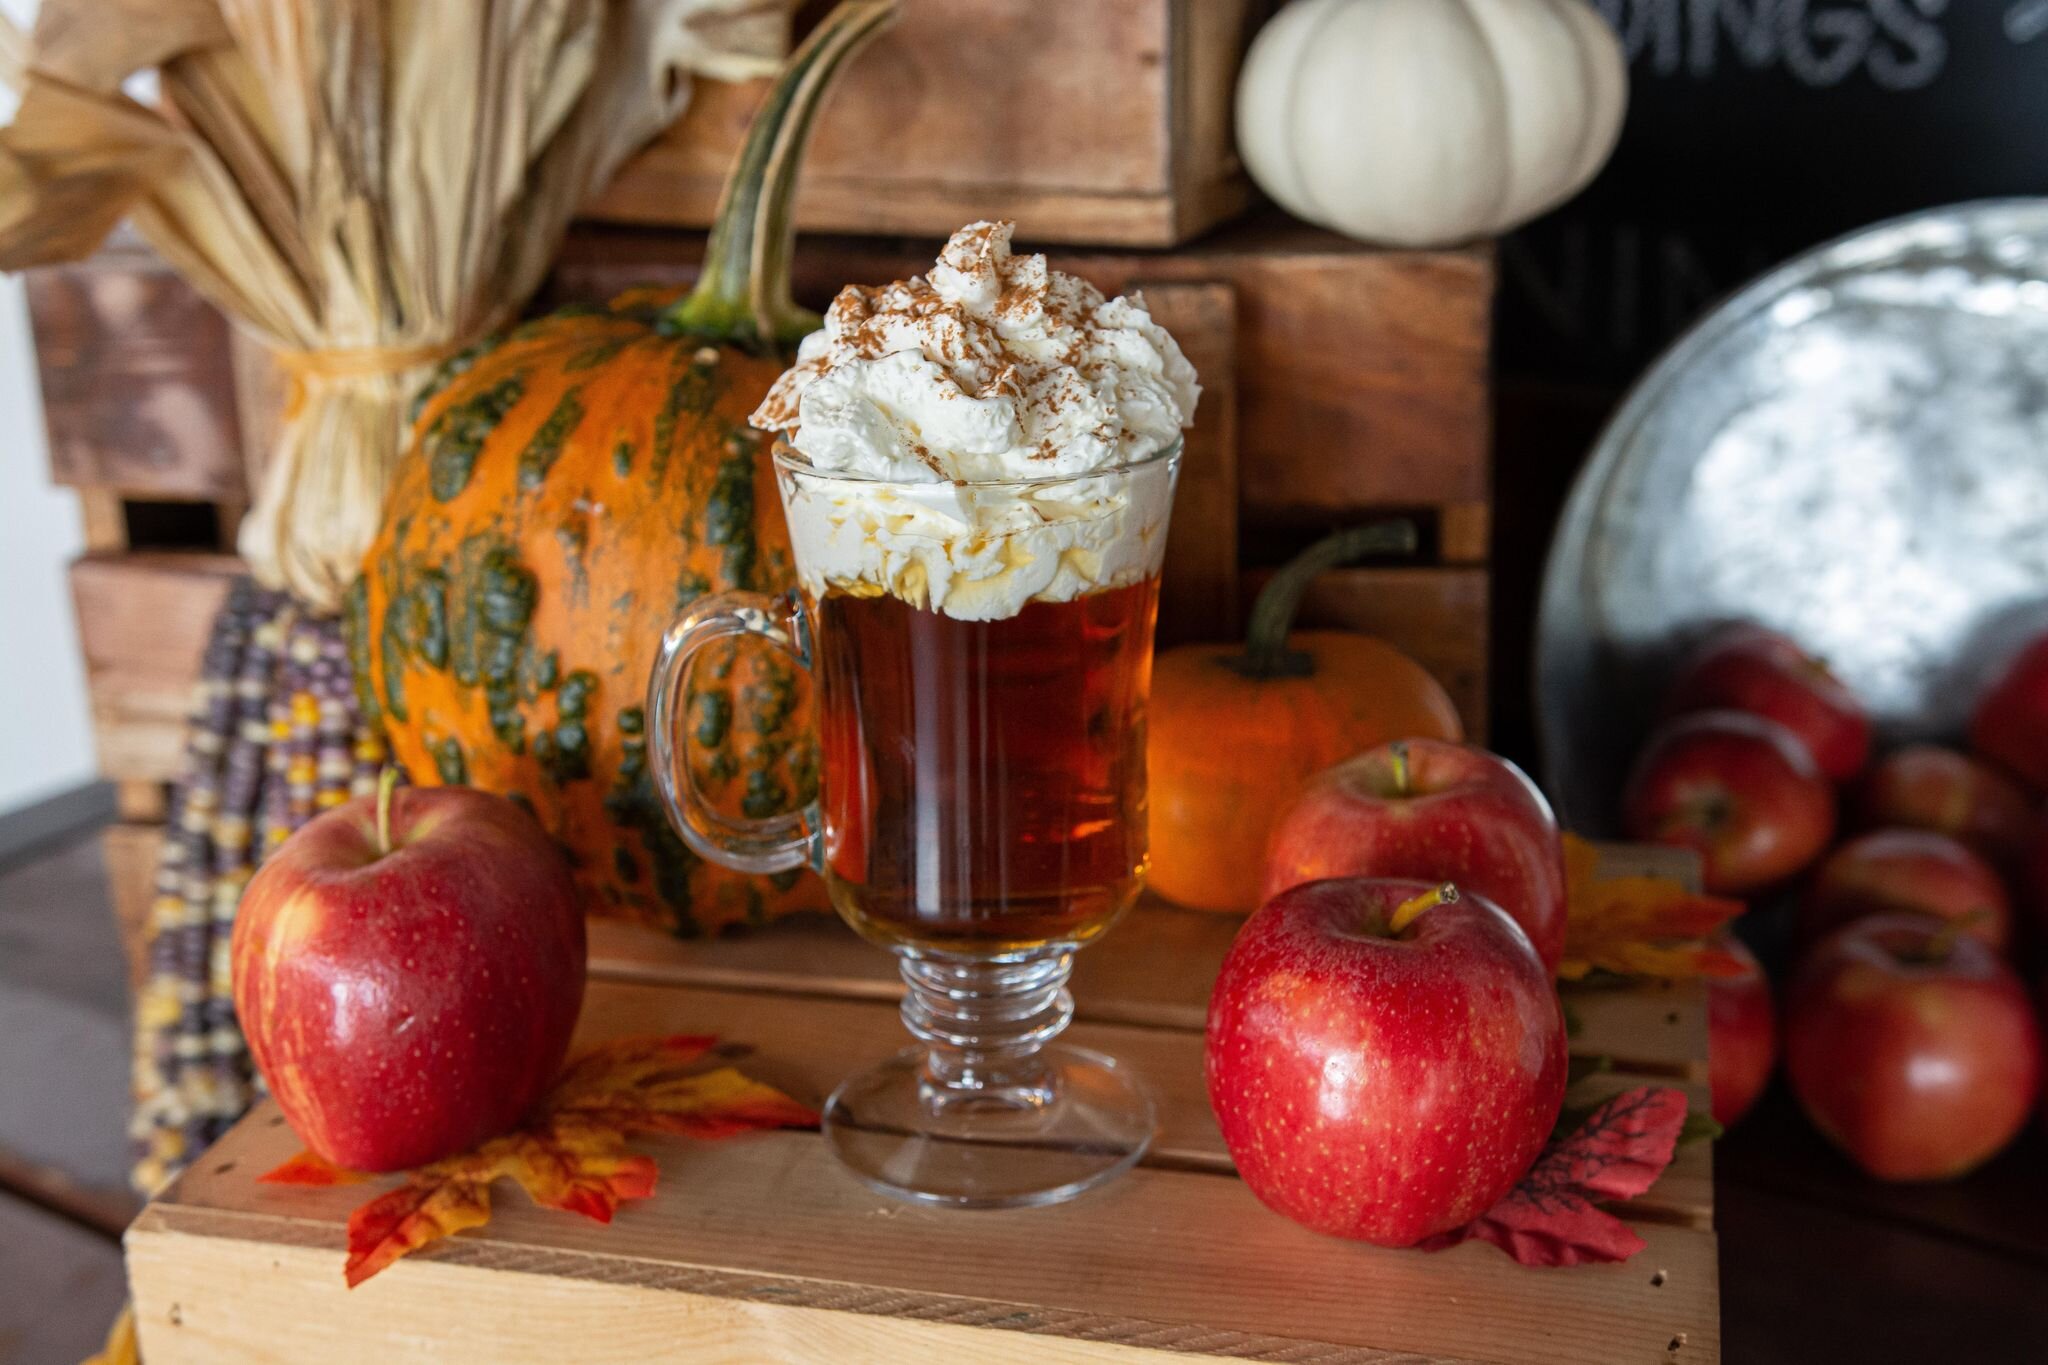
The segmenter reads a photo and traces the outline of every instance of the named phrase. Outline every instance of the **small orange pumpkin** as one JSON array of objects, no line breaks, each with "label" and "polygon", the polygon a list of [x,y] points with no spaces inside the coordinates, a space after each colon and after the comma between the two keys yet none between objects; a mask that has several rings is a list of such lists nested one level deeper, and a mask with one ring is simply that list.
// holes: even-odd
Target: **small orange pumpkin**
[{"label": "small orange pumpkin", "polygon": [[1302,595],[1313,576],[1350,560],[1413,548],[1413,525],[1394,521],[1341,532],[1312,546],[1273,577],[1254,604],[1245,645],[1191,645],[1168,651],[1156,662],[1148,719],[1151,887],[1164,897],[1191,908],[1246,914],[1257,907],[1270,828],[1309,777],[1341,761],[1393,739],[1424,737],[1461,742],[1464,728],[1450,697],[1422,666],[1381,639],[1344,631],[1289,631]]}]

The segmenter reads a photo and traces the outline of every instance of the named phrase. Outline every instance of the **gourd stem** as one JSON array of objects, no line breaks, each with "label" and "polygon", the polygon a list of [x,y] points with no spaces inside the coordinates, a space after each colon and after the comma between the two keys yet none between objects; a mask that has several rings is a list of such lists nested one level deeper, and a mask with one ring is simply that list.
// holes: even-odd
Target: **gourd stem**
[{"label": "gourd stem", "polygon": [[1439,905],[1457,903],[1461,896],[1454,884],[1447,882],[1417,895],[1401,903],[1395,910],[1389,922],[1389,933],[1397,937],[1425,912]]},{"label": "gourd stem", "polygon": [[698,283],[663,319],[664,333],[756,345],[766,350],[790,346],[820,325],[820,318],[795,304],[790,285],[794,240],[793,197],[804,152],[824,97],[843,65],[895,16],[897,0],[846,0],[835,8],[788,60],[752,122],[737,161],[725,184]]},{"label": "gourd stem", "polygon": [[1286,642],[1304,592],[1314,578],[1329,569],[1371,555],[1412,553],[1418,540],[1415,524],[1404,519],[1379,522],[1338,532],[1316,542],[1277,572],[1261,591],[1251,611],[1243,671],[1255,677],[1273,677],[1294,671]]}]

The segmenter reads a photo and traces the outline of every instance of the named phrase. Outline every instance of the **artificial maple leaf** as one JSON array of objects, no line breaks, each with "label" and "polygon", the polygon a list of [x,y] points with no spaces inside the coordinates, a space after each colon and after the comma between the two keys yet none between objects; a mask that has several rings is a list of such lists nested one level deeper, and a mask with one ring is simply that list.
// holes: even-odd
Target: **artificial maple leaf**
[{"label": "artificial maple leaf", "polygon": [[1634,1198],[1647,1190],[1671,1163],[1686,1119],[1687,1101],[1683,1091],[1666,1087],[1643,1087],[1620,1093],[1594,1110],[1576,1129],[1551,1141],[1518,1185],[1473,1223],[1424,1241],[1423,1249],[1441,1250],[1475,1238],[1494,1244],[1524,1266],[1562,1266],[1627,1260],[1647,1244],[1625,1222],[1599,1207],[1596,1201]]},{"label": "artificial maple leaf", "polygon": [[1734,956],[1708,940],[1711,934],[1745,910],[1742,901],[1693,893],[1673,879],[1650,876],[1598,877],[1599,851],[1585,840],[1566,833],[1564,847],[1567,881],[1567,939],[1557,975],[1564,980],[1581,980],[1596,969],[1628,977],[1671,979],[1739,975],[1744,967]]},{"label": "artificial maple leaf", "polygon": [[[625,1150],[627,1137],[662,1134],[714,1139],[758,1129],[815,1126],[818,1113],[728,1067],[705,1071],[691,1070],[717,1043],[711,1036],[632,1037],[604,1044],[572,1062],[521,1127],[486,1141],[471,1151],[408,1172],[404,1182],[354,1211],[349,1220],[345,1278],[352,1288],[421,1246],[490,1221],[492,1184],[503,1177],[516,1181],[535,1203],[608,1223],[621,1202],[651,1196],[659,1170],[653,1159]],[[370,1178],[304,1152],[262,1177],[268,1183],[331,1186]]]}]

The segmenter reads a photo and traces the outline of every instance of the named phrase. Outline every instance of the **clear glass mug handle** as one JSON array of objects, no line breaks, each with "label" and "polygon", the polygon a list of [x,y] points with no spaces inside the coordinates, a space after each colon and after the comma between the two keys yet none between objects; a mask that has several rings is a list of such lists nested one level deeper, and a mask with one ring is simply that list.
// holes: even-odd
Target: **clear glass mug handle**
[{"label": "clear glass mug handle", "polygon": [[768,874],[822,863],[822,820],[818,803],[763,819],[734,819],[717,810],[700,788],[688,758],[688,729],[679,730],[692,662],[704,648],[736,638],[757,637],[777,646],[806,671],[811,668],[809,620],[800,598],[793,592],[781,596],[735,591],[702,598],[666,631],[650,682],[647,710],[656,783],[670,822],[690,848],[703,857],[744,873]]}]

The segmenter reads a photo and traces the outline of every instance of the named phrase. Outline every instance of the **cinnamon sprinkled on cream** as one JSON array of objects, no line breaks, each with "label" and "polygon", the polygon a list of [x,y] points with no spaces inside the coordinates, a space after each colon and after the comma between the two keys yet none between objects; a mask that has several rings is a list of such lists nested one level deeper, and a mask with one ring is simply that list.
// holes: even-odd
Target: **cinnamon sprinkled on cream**
[{"label": "cinnamon sprinkled on cream", "polygon": [[1176,343],[1150,317],[1140,296],[1109,300],[1083,280],[1050,270],[1043,256],[1011,254],[1012,224],[983,222],[964,228],[948,242],[930,275],[878,287],[849,286],[833,302],[823,330],[804,341],[796,365],[779,380],[752,418],[761,429],[783,431],[816,467],[885,478],[996,481],[1077,473],[1135,461],[1173,440],[1192,418],[1200,387]]}]

